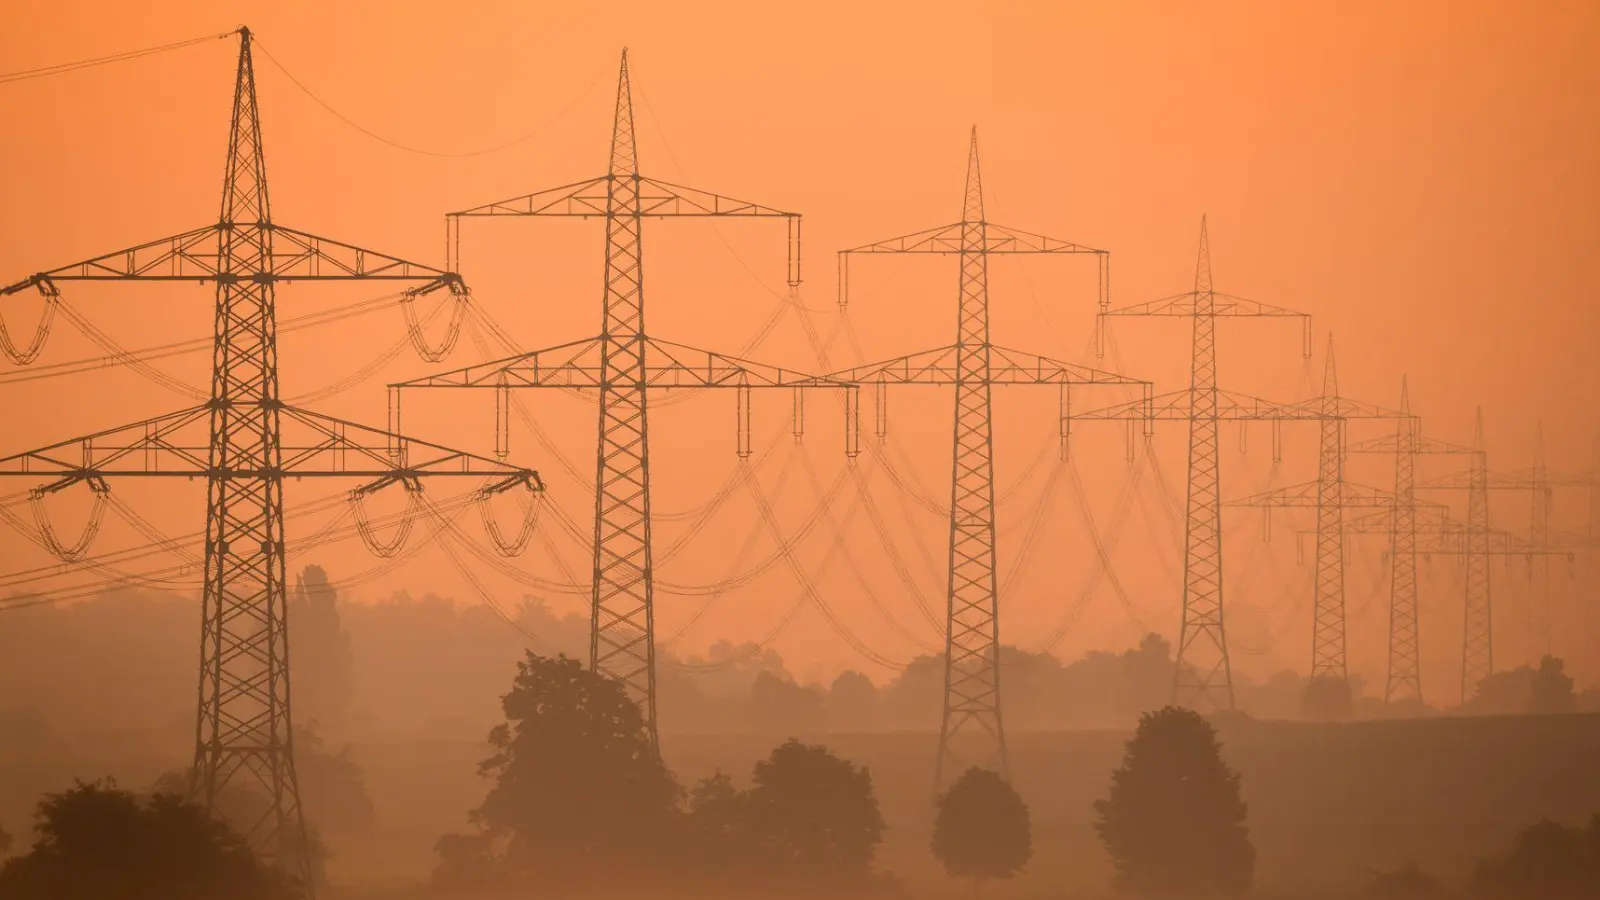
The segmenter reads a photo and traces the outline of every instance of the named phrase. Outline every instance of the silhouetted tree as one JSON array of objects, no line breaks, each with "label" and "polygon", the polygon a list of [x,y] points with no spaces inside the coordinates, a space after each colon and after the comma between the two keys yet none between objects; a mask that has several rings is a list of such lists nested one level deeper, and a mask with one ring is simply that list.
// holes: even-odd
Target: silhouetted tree
[{"label": "silhouetted tree", "polygon": [[286,900],[295,896],[288,880],[256,859],[240,837],[222,822],[169,794],[142,798],[108,783],[81,784],[64,792],[46,795],[36,808],[38,840],[29,852],[0,865],[0,896],[13,900],[205,900],[224,897],[234,900]]},{"label": "silhouetted tree", "polygon": [[1573,711],[1576,706],[1573,679],[1565,673],[1563,660],[1546,654],[1541,660],[1538,670],[1534,673],[1529,686],[1528,711],[1532,713],[1565,713]]},{"label": "silhouetted tree", "polygon": [[951,877],[971,879],[977,887],[985,880],[1011,878],[1022,870],[1032,856],[1031,826],[1028,808],[1011,785],[995,772],[974,767],[968,770],[936,800],[937,811],[931,845],[932,852]]},{"label": "silhouetted tree", "polygon": [[480,765],[480,774],[495,780],[481,806],[470,815],[473,823],[504,844],[504,859],[511,868],[549,882],[635,877],[630,865],[647,866],[658,861],[676,817],[680,791],[659,758],[641,712],[620,681],[595,672],[564,655],[549,659],[529,652],[519,665],[512,689],[501,701],[507,721],[488,734],[495,753]]},{"label": "silhouetted tree", "polygon": [[814,732],[820,730],[822,723],[824,695],[820,689],[798,684],[794,680],[761,670],[755,677],[751,685],[746,706],[746,720],[757,730],[780,734],[787,732]]},{"label": "silhouetted tree", "polygon": [[832,754],[825,746],[803,744],[791,738],[755,764],[752,790],[748,791],[749,819],[753,833],[765,844],[775,869],[792,883],[848,884],[866,882],[885,827],[873,789],[870,772]]},{"label": "silhouetted tree", "polygon": [[690,790],[687,817],[688,835],[700,876],[719,882],[750,886],[747,880],[759,858],[761,848],[751,828],[749,795],[735,786],[728,775],[719,771],[701,780]]},{"label": "silhouetted tree", "polygon": [[1240,797],[1239,776],[1223,762],[1213,727],[1192,710],[1170,707],[1142,716],[1136,734],[1127,742],[1122,765],[1113,772],[1109,798],[1094,803],[1098,816],[1096,829],[1115,865],[1117,888],[1134,894],[1175,896],[1224,894],[1247,891],[1253,879],[1254,853],[1246,823],[1246,806]]},{"label": "silhouetted tree", "polygon": [[1350,682],[1347,678],[1331,676],[1318,676],[1307,680],[1302,698],[1302,715],[1307,719],[1318,721],[1343,720],[1351,718],[1354,711],[1354,699]]},{"label": "silhouetted tree", "polygon": [[837,731],[850,731],[876,728],[880,702],[876,686],[865,674],[852,670],[847,670],[836,677],[831,684],[826,702],[826,708],[830,727]]},{"label": "silhouetted tree", "polygon": [[1596,813],[1586,828],[1571,828],[1545,819],[1526,828],[1515,836],[1508,854],[1495,859],[1480,860],[1476,867],[1471,887],[1473,895],[1496,900],[1593,900],[1600,882],[1600,813]]},{"label": "silhouetted tree", "polygon": [[1519,714],[1526,713],[1536,671],[1527,665],[1516,668],[1495,672],[1479,681],[1475,695],[1461,705],[1461,710],[1468,713],[1495,715]]},{"label": "silhouetted tree", "polygon": [[1397,869],[1377,874],[1369,883],[1364,895],[1371,900],[1430,900],[1444,896],[1443,887],[1413,861]]},{"label": "silhouetted tree", "polygon": [[288,600],[289,636],[294,658],[293,681],[296,721],[310,725],[316,723],[336,731],[344,727],[352,700],[353,657],[350,637],[341,620],[337,592],[320,566],[306,566],[296,578],[294,589]]},{"label": "silhouetted tree", "polygon": [[0,827],[0,860],[9,855],[14,842],[13,837],[2,827]]}]

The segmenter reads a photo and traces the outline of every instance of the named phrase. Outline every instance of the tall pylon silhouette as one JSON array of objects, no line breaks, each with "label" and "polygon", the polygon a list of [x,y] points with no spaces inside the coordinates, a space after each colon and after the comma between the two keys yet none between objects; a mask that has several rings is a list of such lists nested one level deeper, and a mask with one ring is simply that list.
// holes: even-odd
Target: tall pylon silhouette
[{"label": "tall pylon silhouette", "polygon": [[[1103,353],[1106,317],[1178,317],[1192,319],[1190,384],[1177,407],[1173,397],[1157,397],[1151,419],[1166,419],[1175,413],[1189,425],[1183,602],[1173,692],[1173,702],[1197,707],[1232,708],[1234,703],[1232,674],[1225,632],[1219,448],[1219,422],[1231,418],[1258,419],[1304,418],[1288,404],[1257,404],[1226,401],[1218,386],[1218,362],[1215,331],[1217,318],[1247,317],[1298,318],[1303,322],[1303,355],[1310,357],[1310,317],[1305,314],[1215,291],[1207,223],[1202,217],[1193,291],[1113,310],[1103,301],[1099,322],[1102,338],[1096,343]],[[1125,408],[1090,412],[1073,418],[1133,418],[1138,411]]]},{"label": "tall pylon silhouette", "polygon": [[851,255],[897,253],[958,255],[959,261],[957,332],[954,344],[836,372],[833,379],[856,384],[945,386],[955,389],[945,647],[945,686],[940,743],[935,769],[935,791],[972,750],[971,743],[982,744],[972,758],[1010,777],[1000,698],[1000,628],[997,602],[994,462],[991,405],[993,387],[1013,385],[1057,385],[1066,406],[1071,385],[1136,387],[1148,398],[1148,382],[1000,346],[990,340],[988,257],[996,253],[1091,254],[1098,260],[1102,289],[1107,282],[1108,252],[1002,226],[986,219],[976,126],[971,130],[961,221],[840,252],[840,304],[848,304],[848,268]]},{"label": "tall pylon silhouette", "polygon": [[[799,285],[799,215],[658,180],[640,173],[627,49],[622,50],[607,172],[599,177],[448,214],[447,243],[457,261],[462,219],[544,216],[605,219],[604,288],[601,333],[596,337],[389,386],[393,392],[411,388],[476,388],[503,392],[517,389],[554,388],[593,390],[599,402],[591,608],[591,668],[620,680],[643,711],[653,737],[657,734],[654,592],[655,583],[650,496],[648,397],[654,390],[728,388],[738,391],[739,458],[748,458],[749,390],[761,388],[833,388],[846,390],[846,453],[854,455],[856,390],[849,385],[657,339],[646,331],[642,220],[665,217],[770,217],[786,219],[789,227],[789,285]],[[507,424],[497,415],[497,430]]]},{"label": "tall pylon silhouette", "polygon": [[1316,516],[1316,547],[1310,677],[1319,698],[1318,705],[1306,713],[1322,717],[1347,718],[1354,710],[1348,670],[1345,598],[1345,510],[1353,508],[1393,509],[1399,501],[1395,495],[1380,489],[1352,483],[1345,479],[1346,433],[1348,421],[1400,419],[1410,414],[1357,401],[1340,394],[1333,337],[1330,333],[1327,345],[1322,394],[1295,405],[1294,414],[1279,418],[1315,418],[1319,425],[1318,478],[1313,482],[1267,491],[1243,499],[1226,501],[1225,505],[1276,508],[1313,510]]},{"label": "tall pylon silhouette", "polygon": [[495,477],[490,492],[518,485],[539,489],[537,473],[287,405],[280,397],[276,335],[276,286],[280,281],[421,281],[405,298],[443,288],[465,294],[458,275],[279,225],[272,220],[252,58],[252,32],[242,27],[220,214],[217,223],[34,275],[0,290],[0,297],[31,287],[54,299],[62,282],[101,281],[185,282],[215,285],[213,363],[209,399],[200,406],[0,459],[0,475],[55,478],[33,491],[35,499],[84,483],[102,497],[121,478],[205,479],[207,495],[197,726],[191,790],[195,799],[212,809],[224,788],[259,791],[267,801],[258,819],[240,825],[253,850],[296,875],[308,896],[314,889],[294,755],[286,595],[283,486],[286,478],[331,477],[366,479],[353,501],[389,485],[419,492],[424,477]]}]

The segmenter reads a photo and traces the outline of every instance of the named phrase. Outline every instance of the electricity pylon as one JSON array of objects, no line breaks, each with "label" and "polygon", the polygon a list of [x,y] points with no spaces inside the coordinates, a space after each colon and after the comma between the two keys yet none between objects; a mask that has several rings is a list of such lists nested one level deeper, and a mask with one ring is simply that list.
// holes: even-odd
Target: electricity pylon
[{"label": "electricity pylon", "polygon": [[[1489,529],[1489,491],[1531,491],[1536,495],[1547,495],[1553,487],[1589,487],[1592,480],[1588,474],[1566,475],[1553,473],[1540,464],[1533,469],[1507,473],[1489,471],[1484,451],[1481,408],[1476,416],[1472,463],[1466,472],[1456,472],[1417,484],[1419,490],[1467,490],[1469,537]],[[1494,671],[1492,623],[1492,602],[1487,557],[1470,553],[1467,557],[1467,601],[1463,656],[1462,699],[1470,698],[1480,682]],[[1537,514],[1528,556],[1563,555],[1567,550],[1552,545],[1547,527],[1540,527]],[[1541,514],[1549,507],[1539,503],[1535,509]]]},{"label": "electricity pylon", "polygon": [[[1186,293],[1111,311],[1103,295],[1097,345],[1103,352],[1103,330],[1106,316],[1175,317],[1192,319],[1191,376],[1189,390],[1157,400],[1156,409],[1166,414],[1176,411],[1170,401],[1182,399],[1182,420],[1189,424],[1183,605],[1173,694],[1174,702],[1232,708],[1234,702],[1231,669],[1225,635],[1219,451],[1219,422],[1233,415],[1242,418],[1271,418],[1250,413],[1270,413],[1282,405],[1256,402],[1251,398],[1225,398],[1218,387],[1215,330],[1217,318],[1252,317],[1295,317],[1303,320],[1303,355],[1310,357],[1310,317],[1305,314],[1214,291],[1206,223],[1203,217],[1194,289]],[[1105,418],[1134,418],[1109,409]]]},{"label": "electricity pylon", "polygon": [[[854,456],[856,392],[852,386],[657,339],[646,332],[641,222],[648,217],[769,217],[785,219],[789,227],[789,285],[799,283],[799,215],[653,179],[639,172],[627,54],[624,49],[619,75],[608,172],[598,177],[449,214],[447,232],[453,255],[458,253],[460,219],[471,217],[602,217],[606,222],[605,286],[600,336],[389,386],[394,392],[406,388],[485,388],[499,392],[532,388],[590,389],[599,393],[599,415],[591,608],[590,668],[620,680],[641,708],[654,740],[657,733],[653,577],[647,399],[652,390],[676,388],[732,388],[738,390],[738,456],[749,457],[749,391],[754,388],[842,388],[846,390],[846,453]],[[496,430],[504,435],[506,402],[501,402]]]},{"label": "electricity pylon", "polygon": [[872,385],[879,392],[878,437],[883,437],[883,388],[888,385],[954,386],[955,400],[945,647],[945,687],[939,750],[935,768],[935,790],[942,788],[946,771],[960,771],[956,745],[965,731],[987,744],[985,764],[1010,777],[999,692],[999,622],[997,599],[991,397],[994,386],[1059,385],[1065,407],[1071,384],[1139,386],[1148,398],[1150,383],[995,345],[990,336],[987,261],[991,254],[1091,254],[1098,262],[1102,293],[1107,285],[1109,252],[990,223],[985,216],[976,127],[970,136],[962,218],[958,222],[839,252],[840,307],[848,303],[848,261],[852,254],[947,254],[959,256],[958,318],[955,344],[842,370],[829,376],[839,381]]},{"label": "electricity pylon", "polygon": [[[1479,519],[1461,523],[1440,515],[1417,526],[1415,548],[1423,556],[1442,555],[1463,557],[1469,565],[1465,617],[1466,634],[1463,639],[1463,676],[1460,699],[1463,704],[1472,698],[1483,678],[1492,673],[1492,629],[1487,602],[1491,578],[1489,560],[1494,557],[1521,557],[1531,562],[1535,557],[1554,556],[1573,557],[1572,549],[1553,547],[1541,548],[1510,533],[1489,527]],[[1382,513],[1351,521],[1347,530],[1357,534],[1387,534],[1392,532],[1393,520]],[[1482,574],[1475,578],[1470,568],[1475,561]],[[1482,581],[1475,589],[1474,581]]]},{"label": "electricity pylon", "polygon": [[1391,455],[1394,459],[1395,471],[1394,503],[1391,509],[1391,573],[1388,648],[1384,700],[1388,703],[1403,699],[1423,700],[1420,655],[1420,626],[1417,590],[1417,516],[1419,502],[1416,496],[1415,469],[1417,455],[1469,455],[1474,452],[1469,448],[1423,436],[1418,418],[1411,416],[1408,386],[1403,378],[1400,401],[1401,418],[1397,419],[1396,433],[1350,444],[1347,453]]},{"label": "electricity pylon", "polygon": [[1224,503],[1233,506],[1272,508],[1314,509],[1317,515],[1313,621],[1310,682],[1330,685],[1339,706],[1326,712],[1344,717],[1352,711],[1347,659],[1344,580],[1345,568],[1343,512],[1346,507],[1395,507],[1395,496],[1345,482],[1344,471],[1346,422],[1357,419],[1401,420],[1410,413],[1390,410],[1340,396],[1333,342],[1330,334],[1322,395],[1297,404],[1300,409],[1320,414],[1318,478],[1313,482],[1281,488]]},{"label": "electricity pylon", "polygon": [[269,804],[260,819],[243,827],[251,846],[300,878],[303,891],[313,891],[294,759],[285,578],[283,485],[286,477],[347,477],[373,480],[358,495],[397,483],[414,492],[426,476],[499,476],[491,490],[540,486],[535,472],[289,406],[280,399],[276,339],[275,285],[293,280],[420,281],[412,296],[442,288],[465,291],[458,275],[279,225],[271,220],[249,30],[242,27],[220,215],[218,223],[43,272],[0,290],[4,296],[33,286],[50,299],[64,281],[194,282],[217,285],[211,398],[200,406],[0,459],[0,475],[55,478],[33,492],[36,498],[83,482],[102,495],[116,477],[206,479],[208,496],[196,746],[191,791],[208,809],[237,777],[264,791]]}]

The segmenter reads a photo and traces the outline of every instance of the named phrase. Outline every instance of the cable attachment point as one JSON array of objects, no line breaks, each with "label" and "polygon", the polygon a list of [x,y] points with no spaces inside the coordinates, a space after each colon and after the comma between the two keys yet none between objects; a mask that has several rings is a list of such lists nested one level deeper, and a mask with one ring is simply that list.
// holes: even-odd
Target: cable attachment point
[{"label": "cable attachment point", "polygon": [[38,276],[30,280],[44,299],[45,304],[37,324],[35,333],[27,345],[21,349],[16,346],[2,318],[0,318],[0,349],[15,365],[26,366],[37,360],[48,338],[59,303],[59,292],[53,281],[46,277]]},{"label": "cable attachment point", "polygon": [[[481,489],[478,493],[478,507],[485,531],[498,554],[508,558],[520,555],[526,548],[537,528],[543,491],[542,485],[524,476],[518,475]],[[505,539],[489,507],[490,498],[495,495],[509,492],[521,486],[529,496],[518,501],[522,508],[523,520],[516,537],[509,542]]]},{"label": "cable attachment point", "polygon": [[[400,303],[411,342],[419,357],[430,363],[440,363],[450,355],[459,339],[465,316],[471,301],[471,293],[459,277],[447,277],[402,293]],[[451,304],[450,316],[443,339],[437,347],[430,346],[423,331],[424,321],[418,318],[415,308],[415,300],[419,297],[431,293],[441,287],[448,287],[450,297],[446,302]]]},{"label": "cable attachment point", "polygon": [[[65,562],[76,562],[82,559],[100,530],[110,493],[110,486],[103,478],[91,476],[86,478],[70,477],[52,484],[32,489],[29,493],[30,506],[41,541],[49,552]],[[44,506],[44,496],[58,492],[80,481],[86,481],[92,493],[92,503],[88,519],[80,536],[71,546],[63,544],[58,538]]]},{"label": "cable attachment point", "polygon": [[[351,491],[350,500],[359,535],[370,552],[381,558],[393,558],[402,550],[413,527],[422,487],[420,480],[413,477],[399,476],[390,476]],[[392,540],[386,542],[379,539],[366,513],[365,502],[368,497],[396,482],[402,484],[406,497],[406,506]]]}]

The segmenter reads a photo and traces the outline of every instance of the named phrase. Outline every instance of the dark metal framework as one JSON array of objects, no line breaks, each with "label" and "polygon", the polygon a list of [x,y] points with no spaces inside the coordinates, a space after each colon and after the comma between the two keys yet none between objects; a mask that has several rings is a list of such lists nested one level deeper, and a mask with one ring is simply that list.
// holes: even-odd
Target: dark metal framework
[{"label": "dark metal framework", "polygon": [[760,388],[838,388],[847,390],[846,453],[855,455],[854,386],[655,339],[646,331],[641,226],[646,217],[783,218],[788,226],[789,250],[788,282],[792,288],[800,282],[800,215],[648,178],[639,172],[627,51],[622,53],[607,175],[448,214],[446,241],[453,259],[459,260],[460,219],[471,217],[540,217],[603,218],[606,224],[605,288],[600,336],[390,386],[395,393],[405,388],[485,388],[500,391],[534,388],[587,388],[599,393],[590,667],[622,681],[647,718],[653,737],[656,733],[656,678],[647,399],[651,390],[671,388],[735,388],[738,392],[740,458],[748,458],[749,390]]},{"label": "dark metal framework", "polygon": [[[1219,444],[1219,421],[1231,419],[1282,419],[1287,406],[1228,395],[1218,389],[1215,332],[1217,318],[1300,318],[1303,324],[1303,355],[1311,356],[1309,315],[1218,292],[1214,289],[1206,221],[1202,219],[1194,290],[1182,294],[1112,310],[1102,296],[1100,347],[1103,352],[1105,317],[1178,317],[1192,320],[1191,380],[1188,390],[1156,399],[1158,417],[1187,421],[1189,428],[1183,604],[1173,695],[1174,702],[1216,708],[1233,708],[1234,700],[1231,667],[1225,635]],[[1134,411],[1123,409],[1071,418],[1134,419]]]},{"label": "dark metal framework", "polygon": [[[950,770],[959,772],[958,744],[966,731],[986,743],[986,764],[1010,776],[999,693],[999,619],[997,605],[991,391],[996,385],[1059,385],[1065,410],[1071,385],[1140,386],[1144,399],[1150,396],[1150,383],[995,345],[990,339],[987,261],[991,254],[1090,254],[1097,260],[1102,304],[1108,288],[1109,252],[997,225],[985,219],[976,127],[970,137],[962,220],[955,223],[839,252],[840,305],[848,304],[848,261],[853,254],[944,254],[960,256],[956,344],[839,371],[831,377],[856,384],[871,384],[880,392],[886,385],[937,385],[956,389],[947,599],[945,689],[940,742],[935,771],[936,791]],[[879,437],[884,423],[880,404]]]},{"label": "dark metal framework", "polygon": [[33,491],[36,498],[82,482],[101,492],[112,477],[205,479],[207,490],[201,656],[192,795],[209,808],[236,777],[264,793],[269,802],[260,819],[243,827],[252,847],[296,875],[308,896],[313,890],[294,759],[285,578],[283,480],[335,476],[371,480],[357,494],[396,484],[419,491],[423,477],[460,476],[497,479],[488,490],[542,487],[535,472],[289,406],[280,399],[276,336],[276,285],[295,280],[411,281],[410,297],[443,288],[458,294],[466,289],[455,274],[272,223],[251,52],[251,31],[242,27],[220,217],[216,224],[43,272],[0,290],[2,296],[33,287],[51,299],[65,281],[186,281],[216,285],[212,378],[209,401],[200,406],[0,459],[0,475],[54,479]]}]

